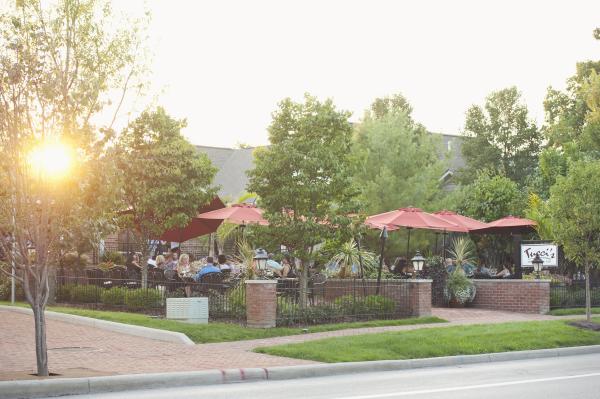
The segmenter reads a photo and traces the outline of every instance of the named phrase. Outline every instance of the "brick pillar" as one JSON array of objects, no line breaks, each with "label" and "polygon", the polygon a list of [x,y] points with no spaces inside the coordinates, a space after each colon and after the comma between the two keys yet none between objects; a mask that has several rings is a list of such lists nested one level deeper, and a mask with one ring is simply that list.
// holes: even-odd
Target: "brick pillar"
[{"label": "brick pillar", "polygon": [[246,280],[246,310],[247,326],[254,328],[271,328],[276,326],[276,311],[277,303],[276,288],[277,282],[273,280]]},{"label": "brick pillar", "polygon": [[410,315],[417,317],[431,316],[431,311],[432,299],[431,295],[432,279],[411,279],[407,280],[409,285],[409,303]]}]

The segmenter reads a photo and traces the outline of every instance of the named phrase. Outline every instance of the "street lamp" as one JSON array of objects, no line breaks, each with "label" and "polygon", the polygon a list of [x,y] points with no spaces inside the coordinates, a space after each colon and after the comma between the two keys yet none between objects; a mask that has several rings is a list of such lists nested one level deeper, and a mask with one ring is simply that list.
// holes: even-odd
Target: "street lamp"
[{"label": "street lamp", "polygon": [[255,260],[256,269],[262,272],[266,269],[266,264],[268,259],[268,255],[267,251],[261,248],[259,248],[255,250],[255,254],[253,258],[254,262]]},{"label": "street lamp", "polygon": [[537,279],[540,279],[540,273],[542,269],[543,265],[543,261],[539,256],[539,254],[536,254],[536,255],[532,261],[533,268],[537,275]]},{"label": "street lamp", "polygon": [[417,250],[415,255],[411,260],[413,267],[415,271],[413,278],[416,278],[417,272],[420,272],[423,268],[426,260],[421,254],[419,250]]}]

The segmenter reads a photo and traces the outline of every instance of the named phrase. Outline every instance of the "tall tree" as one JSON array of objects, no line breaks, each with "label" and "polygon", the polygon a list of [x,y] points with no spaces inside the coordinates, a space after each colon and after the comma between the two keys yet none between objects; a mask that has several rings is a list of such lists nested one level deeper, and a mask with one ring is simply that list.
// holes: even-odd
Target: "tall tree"
[{"label": "tall tree", "polygon": [[365,113],[365,119],[380,119],[390,114],[394,114],[398,113],[406,115],[410,120],[413,109],[408,100],[401,94],[394,94],[394,95],[375,99],[368,110]]},{"label": "tall tree", "polygon": [[492,93],[488,96],[484,107],[472,106],[467,112],[464,135],[468,138],[462,143],[462,153],[466,161],[466,165],[462,172],[462,178],[464,182],[469,183],[475,179],[478,171],[487,170],[502,174],[521,185],[525,185],[525,178],[535,169],[542,144],[542,137],[536,126],[529,118],[527,107],[520,102],[520,94],[515,86]]},{"label": "tall tree", "polygon": [[261,206],[265,211],[265,216],[269,221],[269,233],[280,244],[285,245],[299,268],[300,276],[302,304],[306,304],[308,270],[316,255],[314,247],[333,235],[332,230],[346,226],[351,222],[347,215],[352,210],[356,193],[351,182],[352,164],[350,155],[352,130],[348,112],[337,110],[331,100],[321,101],[307,94],[301,104],[286,98],[280,103],[269,129],[270,146],[257,149],[255,153],[255,168],[249,172],[250,181],[247,190],[258,194]]},{"label": "tall tree", "polygon": [[556,185],[552,187],[550,201],[550,210],[552,221],[554,239],[563,246],[566,256],[584,269],[586,282],[586,320],[591,321],[590,274],[590,269],[593,265],[597,265],[600,260],[600,160],[590,162],[577,162],[570,167],[566,177],[559,176]]},{"label": "tall tree", "polygon": [[[63,0],[52,2],[22,0],[0,14],[0,145],[7,187],[0,209],[4,235],[0,242],[10,261],[0,269],[9,273],[12,267],[17,268],[16,278],[23,286],[26,299],[32,308],[35,322],[36,355],[38,375],[48,376],[44,311],[50,295],[49,279],[56,261],[59,244],[69,223],[90,185],[78,183],[90,181],[89,168],[98,157],[93,155],[99,132],[92,120],[102,111],[110,112],[110,96],[120,89],[122,98],[139,75],[139,58],[140,42],[136,22],[117,23],[106,3],[92,0]],[[117,116],[120,107],[118,103],[111,111]],[[70,175],[55,173],[65,171],[71,165]],[[103,132],[110,133],[110,126]]]},{"label": "tall tree", "polygon": [[206,155],[198,152],[181,134],[181,130],[185,125],[185,120],[175,120],[167,114],[164,109],[159,107],[154,111],[145,111],[120,134],[115,150],[118,167],[125,181],[122,191],[123,210],[119,221],[120,227],[134,229],[137,243],[142,255],[142,285],[147,286],[147,263],[151,250],[150,241],[156,239],[168,229],[185,226],[196,213],[201,206],[209,202],[215,195],[215,189],[210,186],[216,170]]},{"label": "tall tree", "polygon": [[[357,127],[354,142],[353,155],[358,163],[354,178],[355,183],[362,191],[361,200],[367,213],[372,214],[410,205],[426,207],[439,198],[442,193],[439,180],[445,170],[446,164],[440,157],[441,143],[422,126],[412,121],[406,109],[410,105],[405,105],[392,112],[383,113],[377,118],[367,118]],[[375,101],[373,108],[379,102]]]}]

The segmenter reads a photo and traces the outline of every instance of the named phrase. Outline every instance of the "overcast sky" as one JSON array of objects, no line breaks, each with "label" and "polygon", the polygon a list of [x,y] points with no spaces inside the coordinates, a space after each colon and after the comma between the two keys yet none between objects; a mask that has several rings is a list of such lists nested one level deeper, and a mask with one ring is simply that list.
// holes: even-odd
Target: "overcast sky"
[{"label": "overcast sky", "polygon": [[[322,98],[331,97],[339,107],[353,112],[352,120],[358,120],[374,98],[400,92],[408,98],[414,109],[414,117],[431,131],[460,135],[466,109],[473,104],[481,104],[491,91],[514,85],[520,89],[534,119],[543,123],[542,102],[548,85],[563,89],[566,78],[574,74],[576,61],[600,58],[600,42],[593,40],[592,30],[600,25],[600,1],[372,1],[183,1],[149,0],[144,4],[154,14],[150,29],[150,42],[154,56],[151,79],[153,94],[160,93],[157,101],[175,116],[188,118],[188,126],[184,133],[195,144],[232,147],[238,143],[260,145],[268,142],[267,128],[278,101],[286,97],[300,99],[305,91]],[[126,2],[127,12],[141,12],[144,1]]]}]

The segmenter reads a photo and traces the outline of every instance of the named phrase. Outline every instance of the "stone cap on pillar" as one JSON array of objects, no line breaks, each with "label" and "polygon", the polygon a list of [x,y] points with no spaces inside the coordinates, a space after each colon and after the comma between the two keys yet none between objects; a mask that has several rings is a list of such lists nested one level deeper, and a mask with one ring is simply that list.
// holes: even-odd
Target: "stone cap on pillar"
[{"label": "stone cap on pillar", "polygon": [[245,283],[248,284],[277,284],[277,281],[275,280],[246,280]]}]

